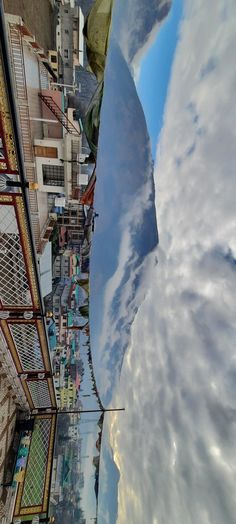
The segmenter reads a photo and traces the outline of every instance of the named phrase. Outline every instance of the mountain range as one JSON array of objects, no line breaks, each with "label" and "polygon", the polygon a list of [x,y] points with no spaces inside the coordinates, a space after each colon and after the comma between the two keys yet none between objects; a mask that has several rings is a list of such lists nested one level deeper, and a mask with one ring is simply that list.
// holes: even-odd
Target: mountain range
[{"label": "mountain range", "polygon": [[[149,137],[145,117],[129,67],[117,42],[112,38],[110,46],[105,78],[104,97],[102,106],[95,201],[96,210],[99,214],[92,247],[91,274],[91,306],[90,310],[92,331],[91,333],[92,347],[100,345],[102,354],[106,355],[108,369],[119,373],[129,340],[130,330],[139,302],[135,297],[141,274],[141,268],[145,258],[154,248],[158,241],[153,174],[153,164]],[[127,255],[127,262],[124,267],[110,303],[107,318],[103,307],[104,291],[109,280],[116,271],[121,248],[126,234],[129,234],[130,249]],[[98,332],[102,331],[107,321],[109,325],[104,348],[98,340]],[[130,290],[125,306],[128,315],[120,315],[129,286]],[[122,336],[115,336],[122,331]],[[117,339],[114,346],[113,338]]]}]

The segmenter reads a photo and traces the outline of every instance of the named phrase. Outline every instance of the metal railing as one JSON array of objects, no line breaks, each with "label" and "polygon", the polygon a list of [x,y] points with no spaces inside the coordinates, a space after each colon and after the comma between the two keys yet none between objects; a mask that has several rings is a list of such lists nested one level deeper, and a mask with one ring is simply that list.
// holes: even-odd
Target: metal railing
[{"label": "metal railing", "polygon": [[[32,200],[29,208],[27,185],[29,174],[27,170],[27,162],[31,156],[30,145],[25,148],[21,146],[20,136],[25,145],[29,137],[26,124],[27,116],[27,107],[22,104],[22,113],[16,111],[14,93],[12,87],[7,48],[2,17],[0,17],[0,33],[1,37],[0,60],[0,135],[2,142],[2,157],[0,161],[0,318],[0,334],[9,351],[15,367],[15,375],[19,379],[29,406],[32,410],[45,408],[47,406],[56,407],[56,401],[54,389],[46,324],[45,310],[42,298],[35,249],[35,241],[32,231],[34,227],[31,222],[30,211]],[[25,85],[23,76],[18,81],[17,95],[23,103]],[[18,78],[20,77],[21,55],[15,53],[14,61]],[[18,114],[20,129],[23,122],[23,130],[20,135],[18,126]]]},{"label": "metal railing", "polygon": [[[21,135],[26,144],[27,126],[20,133],[23,113],[17,112],[11,78],[2,7],[0,2],[0,136],[1,140],[0,177],[0,349],[0,358],[2,359],[3,348],[10,355],[8,361],[12,362],[12,376],[22,393],[21,407],[36,412],[49,408],[56,411],[56,399],[53,381],[44,305],[41,290],[30,209],[32,200],[29,205],[27,185],[30,175],[27,171],[30,149],[22,149]],[[30,447],[24,450],[24,465],[16,461],[14,481],[16,485],[16,496],[11,517],[6,516],[8,522],[28,519],[29,515],[48,514],[50,483],[52,471],[56,418],[56,414],[36,415],[31,437],[27,434],[27,439],[31,438]],[[22,96],[25,84],[18,83],[18,95]],[[25,407],[26,399],[29,404]]]},{"label": "metal railing", "polygon": [[[30,125],[30,119],[28,99],[25,72],[22,36],[18,24],[9,23],[9,38],[13,78],[15,87],[17,107],[21,132],[21,139],[24,161],[26,178],[31,183],[35,183],[37,179],[34,163],[34,156],[32,139]],[[40,237],[39,218],[37,198],[35,191],[29,191],[29,195],[30,209],[33,214],[34,219],[32,224],[36,247],[38,248]]]},{"label": "metal railing", "polygon": [[69,119],[67,116],[58,105],[55,101],[52,96],[46,95],[41,94],[43,93],[39,93],[40,98],[61,124],[66,130],[68,133],[76,135],[80,135],[80,133]]},{"label": "metal railing", "polygon": [[50,405],[55,406],[55,398],[44,311],[42,309],[38,286],[38,276],[34,267],[34,254],[30,240],[29,231],[22,194],[11,192],[0,193],[0,332],[8,347],[16,369],[16,373],[20,377],[23,389],[31,409],[40,408]]},{"label": "metal railing", "polygon": [[52,463],[56,422],[56,415],[39,415],[35,417],[33,433],[32,431],[31,440],[27,461],[27,468],[23,472],[23,480],[18,484],[15,503],[14,514],[14,522],[21,521],[25,521],[25,516],[28,521],[30,514],[31,516],[30,522],[40,522],[38,515],[48,513],[49,498],[50,492],[50,484]]},{"label": "metal railing", "polygon": [[50,86],[49,78],[48,77],[48,73],[44,65],[43,65],[41,61],[39,64],[40,80],[40,84],[41,90],[46,89],[44,90],[48,90]]}]

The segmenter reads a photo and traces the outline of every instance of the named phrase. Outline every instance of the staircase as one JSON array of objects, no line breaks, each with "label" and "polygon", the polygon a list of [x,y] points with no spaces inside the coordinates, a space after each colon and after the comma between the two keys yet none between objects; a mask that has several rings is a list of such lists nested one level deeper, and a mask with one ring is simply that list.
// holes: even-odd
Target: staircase
[{"label": "staircase", "polygon": [[67,131],[68,132],[74,135],[80,135],[80,133],[76,128],[72,122],[68,119],[66,115],[60,108],[50,95],[44,95],[41,93],[39,93],[39,97],[50,110],[57,119],[61,124]]}]

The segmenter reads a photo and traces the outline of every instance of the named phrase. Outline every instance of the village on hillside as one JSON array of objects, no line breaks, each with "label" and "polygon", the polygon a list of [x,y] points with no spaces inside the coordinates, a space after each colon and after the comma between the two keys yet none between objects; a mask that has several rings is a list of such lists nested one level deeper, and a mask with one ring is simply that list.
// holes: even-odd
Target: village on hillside
[{"label": "village on hillside", "polygon": [[80,524],[86,523],[82,502],[85,480],[84,476],[83,435],[88,434],[81,412],[97,409],[95,451],[90,459],[94,473],[92,482],[97,509],[100,453],[104,409],[97,390],[90,343],[89,298],[90,257],[92,238],[99,217],[94,206],[94,193],[96,182],[96,165],[104,73],[113,0],[107,0],[105,10],[99,14],[100,1],[46,0],[23,9],[21,1],[6,0],[1,11],[0,118],[0,380],[1,449],[0,458],[0,514],[2,523],[45,522],[65,522],[73,518]]}]

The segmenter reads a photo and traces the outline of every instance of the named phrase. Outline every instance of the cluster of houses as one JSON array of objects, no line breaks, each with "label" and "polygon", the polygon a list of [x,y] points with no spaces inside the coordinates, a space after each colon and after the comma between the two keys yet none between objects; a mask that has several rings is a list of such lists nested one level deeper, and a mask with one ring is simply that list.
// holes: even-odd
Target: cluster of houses
[{"label": "cluster of houses", "polygon": [[[83,109],[77,106],[78,93],[83,101],[91,95],[87,92],[97,82],[86,69],[83,32],[84,18],[81,9],[71,1],[57,2],[55,13],[56,48],[46,51],[39,45],[33,34],[20,15],[5,14],[6,29],[16,104],[21,135],[25,171],[28,187],[30,215],[41,287],[47,318],[47,326],[54,385],[58,409],[65,411],[82,408],[79,393],[84,373],[84,363],[80,353],[80,326],[86,323],[85,313],[88,309],[89,293],[89,262],[91,238],[95,217],[93,207],[87,200],[87,189],[95,164],[89,160],[90,150],[82,125]],[[54,484],[54,497],[63,500],[63,485],[66,490],[75,481],[71,471],[79,473],[76,485],[81,491],[83,483],[78,446],[80,442],[79,425],[79,417],[72,414],[67,419],[65,441],[69,439],[71,443],[62,459],[62,453],[55,454],[54,469],[57,473]]]},{"label": "cluster of houses", "polygon": [[[34,429],[30,427],[28,438],[34,443],[38,438],[41,446],[43,429],[54,423],[54,419],[40,419],[40,412],[47,411],[49,400],[53,409],[51,417],[60,411],[61,426],[58,422],[51,473],[51,503],[55,508],[55,515],[63,522],[72,516],[80,523],[85,522],[81,504],[81,491],[84,485],[82,462],[82,445],[80,411],[83,407],[81,400],[86,365],[90,374],[91,396],[96,397],[98,408],[103,411],[95,379],[90,346],[89,305],[89,275],[91,242],[97,216],[93,206],[96,180],[96,162],[105,64],[113,0],[105,0],[101,11],[100,0],[96,1],[86,22],[78,1],[73,0],[50,0],[54,10],[55,45],[53,49],[43,49],[21,14],[4,13],[4,38],[7,42],[7,53],[11,71],[11,88],[14,94],[16,117],[23,167],[20,180],[15,156],[13,170],[7,171],[4,154],[6,144],[0,141],[1,167],[1,189],[5,199],[14,202],[13,193],[27,192],[27,226],[30,233],[31,255],[37,277],[40,313],[30,305],[35,290],[26,288],[33,278],[29,269],[25,270],[20,267],[24,263],[26,268],[32,263],[23,249],[22,258],[10,261],[5,246],[1,250],[10,268],[17,267],[17,277],[21,287],[13,292],[22,299],[11,325],[14,312],[1,312],[2,323],[9,318],[11,348],[13,334],[17,350],[22,360],[19,374],[14,368],[14,400],[23,412],[39,416]],[[26,472],[27,466],[33,464],[33,450],[37,454],[38,444],[32,444],[30,453],[18,457],[17,481],[26,489],[24,479],[34,474],[33,467]],[[98,499],[99,465],[103,416],[97,425],[96,457],[92,458],[95,471],[95,494]],[[40,476],[45,484],[49,469],[49,453]],[[18,253],[30,239],[16,236]],[[14,156],[9,144],[14,144],[14,137],[7,132],[3,135],[8,141],[8,154]],[[3,234],[3,241],[9,234],[13,237],[12,224],[7,224],[8,232]],[[44,491],[41,513],[48,499],[48,491]],[[0,282],[8,299],[12,291]],[[24,497],[18,488],[19,507]],[[48,428],[48,445],[52,447],[52,439]],[[4,104],[1,109],[1,118],[5,119]],[[9,349],[4,347],[10,363]],[[25,442],[20,453],[26,453]],[[2,85],[1,94],[6,91]],[[50,360],[47,354],[49,348]]]},{"label": "cluster of houses", "polygon": [[[77,405],[78,393],[83,374],[83,365],[80,359],[79,346],[79,331],[73,330],[69,325],[71,316],[79,316],[79,307],[88,301],[88,290],[78,284],[78,280],[87,282],[89,277],[89,258],[91,239],[95,213],[91,202],[87,204],[86,191],[94,169],[93,163],[87,161],[90,151],[81,120],[81,112],[73,102],[81,91],[85,92],[86,88],[84,78],[91,76],[84,67],[84,40],[83,33],[84,19],[81,9],[71,1],[58,2],[56,30],[56,48],[45,53],[21,17],[5,13],[5,17],[14,84],[19,118],[26,175],[29,185],[29,203],[42,293],[48,315],[48,331],[55,381],[56,395],[59,408],[64,409]],[[82,88],[80,82],[80,71],[82,76]]]}]

